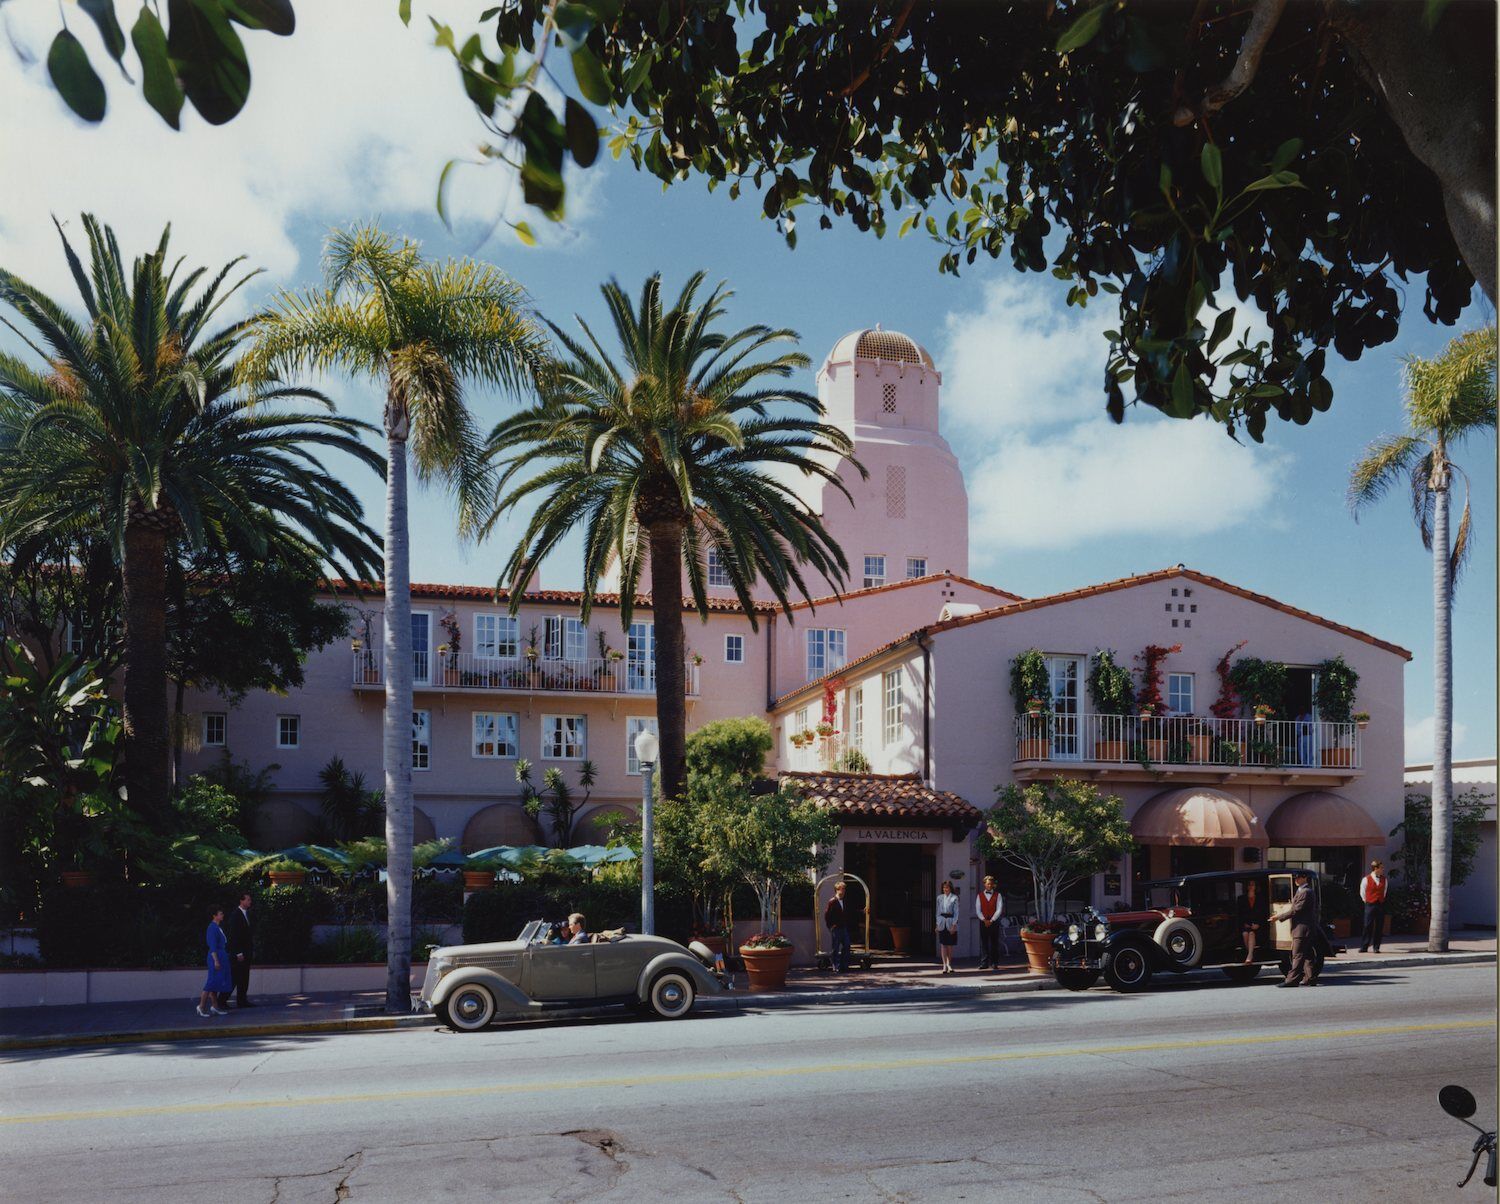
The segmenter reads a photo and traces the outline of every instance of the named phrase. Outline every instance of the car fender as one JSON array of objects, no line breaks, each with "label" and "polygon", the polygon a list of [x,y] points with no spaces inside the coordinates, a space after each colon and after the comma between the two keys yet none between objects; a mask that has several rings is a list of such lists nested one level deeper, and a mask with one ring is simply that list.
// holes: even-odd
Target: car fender
[{"label": "car fender", "polygon": [[1117,949],[1127,946],[1140,950],[1146,957],[1153,970],[1167,969],[1181,972],[1183,967],[1169,957],[1161,947],[1153,940],[1150,932],[1139,930],[1128,930],[1110,934],[1105,943],[1104,955],[1111,956]]},{"label": "car fender", "polygon": [[428,1005],[435,1008],[445,1002],[449,995],[461,985],[478,982],[486,986],[495,997],[497,1014],[502,1014],[540,1010],[540,1005],[526,996],[517,986],[490,969],[479,966],[469,966],[456,969],[443,977],[434,990]]},{"label": "car fender", "polygon": [[668,969],[680,970],[690,976],[699,994],[707,995],[721,993],[723,989],[721,983],[696,958],[684,951],[680,953],[674,952],[664,952],[652,958],[643,968],[638,978],[636,993],[639,1000],[646,1000],[651,984],[659,974]]}]

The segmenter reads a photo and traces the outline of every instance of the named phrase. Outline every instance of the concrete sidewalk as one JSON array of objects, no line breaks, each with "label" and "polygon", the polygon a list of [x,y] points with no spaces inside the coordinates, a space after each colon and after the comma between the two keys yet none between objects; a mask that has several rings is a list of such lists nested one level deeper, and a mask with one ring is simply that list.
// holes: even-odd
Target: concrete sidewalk
[{"label": "concrete sidewalk", "polygon": [[[0,1051],[59,1049],[79,1046],[326,1034],[433,1026],[436,1019],[426,1013],[390,1017],[382,1013],[383,992],[334,992],[262,997],[248,1010],[230,1009],[230,1015],[202,1021],[193,1010],[197,998],[176,1003],[158,1001],[0,1010]],[[878,962],[868,971],[853,970],[841,976],[809,969],[793,970],[785,991],[755,995],[743,990],[744,974],[737,975],[735,991],[699,1001],[706,1011],[930,1001],[971,998],[991,994],[1060,989],[1049,975],[1029,975],[1023,962],[1011,962],[998,970],[981,972],[968,963],[946,977],[930,962]],[[1379,955],[1350,950],[1331,963],[1332,977],[1340,971],[1495,962],[1496,939],[1492,933],[1454,939],[1447,954],[1427,954],[1423,937],[1387,938]]]}]

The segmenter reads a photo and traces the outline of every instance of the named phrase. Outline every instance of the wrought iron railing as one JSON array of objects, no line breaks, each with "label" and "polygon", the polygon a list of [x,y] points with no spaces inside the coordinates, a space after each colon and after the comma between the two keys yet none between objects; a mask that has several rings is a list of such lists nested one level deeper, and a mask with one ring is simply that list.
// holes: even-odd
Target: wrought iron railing
[{"label": "wrought iron railing", "polygon": [[1045,712],[1038,715],[1021,714],[1015,724],[1015,761],[1082,761],[1096,763],[1233,767],[1346,769],[1362,767],[1362,725],[1306,720],[1219,719],[1176,716],[1144,718],[1138,715],[1064,714]]},{"label": "wrought iron railing", "polygon": [[[610,658],[552,659],[541,657],[486,657],[468,653],[431,655],[419,653],[414,655],[414,681],[418,687],[484,691],[502,691],[629,694],[655,694],[655,666],[649,661]],[[353,654],[352,684],[369,686],[383,684],[381,657],[362,649]],[[688,695],[695,696],[699,693],[699,665],[689,662],[684,667]]]}]

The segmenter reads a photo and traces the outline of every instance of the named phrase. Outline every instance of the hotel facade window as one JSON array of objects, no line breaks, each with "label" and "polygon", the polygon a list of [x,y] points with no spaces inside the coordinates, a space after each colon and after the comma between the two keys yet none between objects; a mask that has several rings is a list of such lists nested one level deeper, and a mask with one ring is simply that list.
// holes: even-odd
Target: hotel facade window
[{"label": "hotel facade window", "polygon": [[725,649],[724,658],[726,663],[744,663],[744,636],[739,634],[726,634],[725,639]]},{"label": "hotel facade window", "polygon": [[635,740],[642,731],[658,732],[658,720],[654,717],[627,717],[626,728],[626,775],[637,776],[641,775],[641,766],[635,751]]},{"label": "hotel facade window", "polygon": [[1194,678],[1192,674],[1170,673],[1167,677],[1167,705],[1169,713],[1176,715],[1191,715],[1194,707]]},{"label": "hotel facade window", "polygon": [[474,651],[478,658],[511,658],[519,656],[518,619],[512,616],[489,613],[479,613],[474,618]]},{"label": "hotel facade window", "polygon": [[849,693],[849,744],[852,749],[863,751],[864,742],[865,713],[864,702],[864,692],[862,683],[852,688]]},{"label": "hotel facade window", "polygon": [[473,712],[472,716],[473,738],[472,755],[477,758],[516,758],[518,754],[518,717],[515,713],[495,712]]},{"label": "hotel facade window", "polygon": [[277,748],[282,749],[295,749],[300,747],[300,715],[290,714],[277,715]]},{"label": "hotel facade window", "polygon": [[430,745],[431,729],[431,716],[429,710],[412,711],[412,770],[429,770],[431,765]]},{"label": "hotel facade window", "polygon": [[706,572],[707,584],[711,587],[727,587],[731,585],[730,575],[720,549],[710,548],[707,553],[706,560]]},{"label": "hotel facade window", "polygon": [[902,724],[902,700],[903,670],[898,667],[882,675],[882,697],[883,701],[882,722],[882,745],[887,747],[898,742],[901,736]]},{"label": "hotel facade window", "polygon": [[543,715],[541,756],[546,759],[557,760],[582,760],[586,757],[587,737],[587,717],[582,715]]},{"label": "hotel facade window", "polygon": [[226,713],[218,712],[208,712],[203,715],[203,723],[202,742],[205,747],[224,747],[226,742],[226,726],[227,718]]},{"label": "hotel facade window", "polygon": [[872,588],[884,585],[886,581],[886,557],[882,555],[866,555],[863,559],[863,567],[862,588]]},{"label": "hotel facade window", "polygon": [[906,561],[906,579],[915,579],[925,577],[928,573],[926,557],[908,557]]},{"label": "hotel facade window", "polygon": [[66,622],[63,645],[66,652],[72,655],[78,656],[84,654],[84,641],[82,629],[70,622]]},{"label": "hotel facade window", "polygon": [[806,631],[807,663],[807,675],[809,680],[843,667],[846,662],[846,633],[843,629],[811,628]]}]

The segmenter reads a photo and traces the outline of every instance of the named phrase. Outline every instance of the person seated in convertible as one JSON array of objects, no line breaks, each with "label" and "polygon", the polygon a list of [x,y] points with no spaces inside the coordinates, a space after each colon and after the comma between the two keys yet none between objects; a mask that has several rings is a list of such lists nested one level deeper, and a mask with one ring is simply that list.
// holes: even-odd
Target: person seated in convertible
[{"label": "person seated in convertible", "polygon": [[568,916],[567,930],[571,935],[566,943],[570,945],[578,945],[590,943],[590,938],[586,928],[585,918],[583,914],[575,912]]}]

